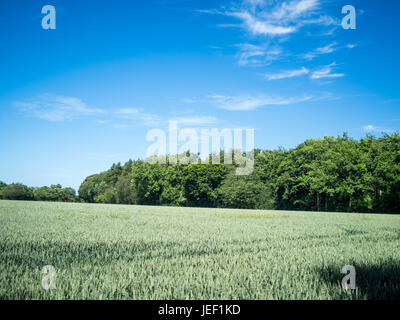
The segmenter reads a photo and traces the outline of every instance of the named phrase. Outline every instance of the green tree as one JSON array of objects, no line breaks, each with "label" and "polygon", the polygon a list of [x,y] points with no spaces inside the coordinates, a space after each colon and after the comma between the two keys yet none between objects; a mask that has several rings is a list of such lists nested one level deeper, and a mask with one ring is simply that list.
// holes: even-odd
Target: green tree
[{"label": "green tree", "polygon": [[160,198],[162,191],[162,186],[163,172],[161,164],[150,164],[146,162],[138,162],[133,168],[132,174],[133,172],[132,186],[135,191],[137,198],[138,204],[151,205],[155,205],[159,204]]},{"label": "green tree", "polygon": [[213,207],[217,206],[218,190],[227,173],[227,167],[221,164],[188,164],[183,171],[183,181],[184,195],[187,200],[187,204],[190,206]]},{"label": "green tree", "polygon": [[274,200],[269,186],[261,182],[255,175],[245,176],[238,176],[232,171],[226,178],[218,190],[219,196],[219,202],[221,207],[228,208],[255,209],[274,209]]},{"label": "green tree", "polygon": [[[177,156],[178,164],[172,164],[171,156],[166,157],[167,164],[130,160],[122,166],[120,163],[115,164],[107,171],[87,177],[79,189],[80,200],[91,202],[181,206],[184,205],[210,207],[267,208],[299,210],[309,210],[375,212],[400,212],[400,138],[398,133],[377,138],[370,136],[358,140],[350,139],[345,132],[342,136],[319,139],[308,139],[291,150],[254,150],[255,160],[254,172],[250,176],[240,177],[234,175],[234,169],[240,165],[234,161],[230,164],[212,164],[211,160],[216,158],[217,153],[209,155],[209,164],[202,164],[198,155],[187,152]],[[35,190],[35,198],[72,199],[72,191],[67,196],[61,186]],[[221,150],[219,154],[221,162],[233,154]],[[196,163],[187,164],[183,156],[190,156]],[[51,196],[55,191],[56,197]],[[158,160],[154,157],[149,160]]]},{"label": "green tree", "polygon": [[75,190],[71,188],[62,188],[62,186],[58,184],[59,185],[52,185],[49,187],[45,186],[43,187],[35,188],[33,191],[34,196],[34,200],[39,201],[49,201],[68,202],[72,202],[76,201],[76,199]]},{"label": "green tree", "polygon": [[94,202],[94,200],[92,190],[95,179],[98,175],[99,174],[93,174],[95,175],[88,176],[83,182],[80,186],[78,192],[79,196],[84,202],[88,202],[90,203]]},{"label": "green tree", "polygon": [[374,176],[376,183],[376,189],[377,207],[384,211],[400,213],[400,137],[398,133],[391,136],[387,135],[380,139],[379,140],[380,144],[379,153],[375,158],[375,167]]},{"label": "green tree", "polygon": [[3,191],[7,186],[7,184],[1,181],[0,182],[0,199],[3,199]]},{"label": "green tree", "polygon": [[117,203],[122,204],[136,204],[137,202],[137,198],[135,192],[135,191],[132,186],[132,182],[133,178],[131,171],[129,174],[120,176],[115,186],[116,200]]},{"label": "green tree", "polygon": [[14,184],[7,185],[2,191],[4,200],[5,199],[12,200],[32,200],[33,198],[33,192],[31,188],[30,188],[25,185],[18,183],[12,183]]}]

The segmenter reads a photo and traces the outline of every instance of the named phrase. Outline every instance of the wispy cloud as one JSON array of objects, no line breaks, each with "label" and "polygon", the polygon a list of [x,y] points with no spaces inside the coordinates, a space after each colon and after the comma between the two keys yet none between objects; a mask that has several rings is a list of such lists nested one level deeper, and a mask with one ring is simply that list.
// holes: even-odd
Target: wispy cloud
[{"label": "wispy cloud", "polygon": [[318,8],[319,6],[319,0],[301,0],[299,1],[282,2],[281,6],[276,7],[272,14],[273,17],[278,20],[291,19],[296,18],[302,15]]},{"label": "wispy cloud", "polygon": [[272,64],[275,61],[285,59],[292,57],[300,57],[309,61],[320,55],[331,53],[339,49],[336,42],[332,42],[323,47],[318,48],[302,55],[292,51],[293,47],[289,48],[285,46],[285,42],[293,38],[291,35],[299,33],[303,28],[308,39],[313,36],[319,36],[323,34],[327,34],[332,35],[340,26],[340,22],[338,18],[329,16],[324,10],[325,1],[321,0],[289,0],[285,1],[271,0],[243,0],[235,2],[231,2],[227,5],[216,9],[202,10],[196,11],[207,14],[221,15],[227,18],[233,18],[233,22],[227,21],[229,23],[219,24],[222,27],[238,27],[245,31],[251,39],[251,43],[242,44],[238,46],[239,48],[238,52],[235,56],[240,66],[256,66],[260,67]]},{"label": "wispy cloud", "polygon": [[386,129],[376,126],[370,124],[363,127],[362,130],[366,132],[371,132],[390,133],[395,132],[394,130]]},{"label": "wispy cloud", "polygon": [[303,58],[307,60],[313,60],[316,56],[321,55],[328,54],[336,51],[337,49],[335,46],[338,44],[335,42],[333,42],[323,47],[318,48],[306,54],[302,55]]},{"label": "wispy cloud", "polygon": [[367,125],[362,128],[364,130],[362,131],[367,131],[374,132],[379,130],[378,127],[377,127],[373,125]]},{"label": "wispy cloud", "polygon": [[317,48],[305,54],[301,55],[302,58],[310,61],[317,57],[317,56],[332,53],[339,50],[346,49],[352,49],[358,46],[356,45],[358,44],[351,44],[343,45],[339,46],[337,42],[333,42],[325,46]]},{"label": "wispy cloud", "polygon": [[260,19],[246,11],[241,11],[237,12],[227,12],[226,15],[232,16],[240,19],[243,23],[243,27],[253,34],[258,35],[268,35],[272,36],[279,35],[284,35],[292,33],[297,31],[296,26],[283,26],[274,24],[274,22],[264,21]]},{"label": "wispy cloud", "polygon": [[100,115],[106,112],[102,109],[88,107],[88,105],[78,98],[72,97],[57,96],[49,94],[44,94],[39,96],[35,99],[27,102],[15,102],[15,105],[22,111],[33,117],[54,122],[58,122],[80,118],[86,116]]},{"label": "wispy cloud", "polygon": [[92,117],[95,123],[103,125],[109,125],[115,128],[122,128],[129,127],[129,123],[121,123],[121,119],[128,121],[135,121],[141,124],[149,126],[157,125],[160,121],[160,117],[155,114],[145,112],[141,109],[135,108],[124,108],[108,110],[90,107],[80,99],[75,97],[68,97],[49,94],[42,94],[35,98],[27,101],[18,101],[14,103],[17,108],[29,116],[40,119],[53,122],[60,122],[79,119],[85,117]]},{"label": "wispy cloud", "polygon": [[237,45],[240,49],[236,56],[238,63],[238,65],[242,66],[251,65],[255,66],[266,65],[270,64],[270,62],[280,59],[282,55],[282,50],[276,46],[272,48],[268,48],[264,46],[250,44],[246,43],[247,44],[243,44]]},{"label": "wispy cloud", "polygon": [[219,108],[227,110],[236,111],[242,111],[253,110],[262,107],[266,106],[281,105],[289,105],[302,102],[309,101],[312,99],[312,96],[307,95],[298,97],[294,97],[286,98],[278,96],[271,97],[263,96],[233,96],[215,95],[211,95],[210,98],[212,102]]},{"label": "wispy cloud", "polygon": [[306,25],[315,24],[329,26],[336,23],[335,19],[325,15],[320,12],[320,0],[296,0],[280,2],[276,1],[250,0],[244,0],[238,5],[233,5],[219,9],[203,10],[198,10],[198,12],[223,15],[237,18],[240,22],[239,26],[253,35],[271,36],[271,37],[288,35],[296,32],[302,27]]},{"label": "wispy cloud", "polygon": [[333,78],[336,78],[343,77],[346,75],[342,73],[333,73],[333,66],[334,68],[337,64],[334,62],[331,64],[323,67],[318,70],[314,71],[311,76],[311,79]]},{"label": "wispy cloud", "polygon": [[265,74],[264,76],[269,80],[278,80],[283,79],[296,77],[308,74],[310,72],[307,68],[303,67],[301,69],[291,70],[287,70],[279,73],[271,74]]}]

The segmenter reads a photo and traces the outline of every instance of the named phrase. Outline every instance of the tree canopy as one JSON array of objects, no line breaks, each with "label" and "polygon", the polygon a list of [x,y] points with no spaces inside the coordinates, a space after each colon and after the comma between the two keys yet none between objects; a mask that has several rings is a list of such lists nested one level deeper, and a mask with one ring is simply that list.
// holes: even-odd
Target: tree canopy
[{"label": "tree canopy", "polygon": [[64,201],[78,201],[94,203],[134,204],[147,205],[188,206],[263,209],[305,210],[396,213],[400,213],[400,135],[396,134],[379,137],[367,136],[359,140],[350,139],[346,134],[336,137],[325,137],[321,139],[309,139],[292,149],[265,150],[255,149],[254,172],[247,176],[239,176],[235,174],[238,163],[223,164],[224,151],[220,152],[221,164],[212,164],[211,159],[216,155],[210,155],[208,164],[200,160],[198,155],[186,153],[194,162],[180,161],[181,156],[167,156],[165,165],[154,161],[130,160],[123,165],[119,163],[113,165],[109,170],[88,176],[79,187],[79,197],[75,196],[75,190],[55,185],[48,187],[30,188],[20,184],[10,184],[0,183],[0,198],[21,200]]},{"label": "tree canopy", "polygon": [[326,137],[322,139],[310,139],[289,150],[255,150],[255,171],[249,176],[235,176],[235,163],[228,165],[223,164],[224,151],[220,152],[222,164],[202,164],[197,155],[189,155],[198,162],[188,164],[179,162],[172,164],[168,164],[171,157],[167,157],[167,164],[131,160],[124,165],[118,164],[113,165],[110,170],[87,177],[79,189],[79,195],[84,201],[93,202],[154,205],[191,206],[264,209],[311,210],[400,213],[400,137],[397,133],[378,138],[367,136],[359,140],[350,139],[346,134],[336,137]]},{"label": "tree canopy", "polygon": [[50,187],[45,186],[36,188],[29,187],[20,183],[15,183],[8,185],[0,181],[0,199],[13,200],[26,200],[45,201],[68,202],[75,202],[79,200],[74,189],[68,187],[63,189],[60,184],[55,185],[51,185]]}]

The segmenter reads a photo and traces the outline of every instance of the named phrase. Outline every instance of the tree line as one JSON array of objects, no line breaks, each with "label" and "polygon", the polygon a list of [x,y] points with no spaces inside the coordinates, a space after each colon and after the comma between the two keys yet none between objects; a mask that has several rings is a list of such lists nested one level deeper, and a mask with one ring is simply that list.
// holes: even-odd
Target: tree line
[{"label": "tree line", "polygon": [[[309,139],[291,150],[254,150],[255,163],[254,172],[248,176],[236,176],[235,171],[236,165],[210,164],[151,164],[141,160],[129,161],[123,165],[115,164],[107,171],[87,177],[78,190],[80,198],[87,202],[153,205],[264,209],[335,211],[400,213],[400,137],[398,133],[377,138],[368,136],[359,140],[351,139],[346,134],[336,137],[326,137],[322,139]],[[221,164],[225,153],[221,152]]]},{"label": "tree line", "polygon": [[64,188],[59,184],[48,187],[46,186],[34,188],[35,187],[29,187],[20,183],[13,183],[8,185],[0,181],[0,199],[13,200],[23,200],[46,201],[69,202],[77,202],[81,200],[76,195],[76,191],[72,188]]},{"label": "tree line", "polygon": [[262,150],[258,149],[254,150],[254,172],[248,176],[236,176],[235,169],[239,166],[234,162],[230,165],[223,164],[225,153],[220,151],[221,164],[212,164],[210,155],[210,164],[202,164],[197,155],[189,155],[196,159],[196,163],[186,164],[179,162],[172,164],[171,156],[167,157],[167,164],[154,164],[141,160],[130,160],[123,165],[119,163],[113,165],[109,170],[86,177],[79,189],[79,196],[70,188],[62,189],[59,185],[28,190],[21,185],[8,185],[0,184],[0,198],[9,199],[16,194],[15,189],[24,189],[23,194],[28,194],[30,198],[25,200],[77,201],[97,203],[207,207],[261,209],[334,211],[394,213],[400,213],[400,135],[396,133],[376,138],[370,135],[358,140],[349,138],[346,134],[336,137],[326,137],[322,139],[309,139],[292,149]]}]

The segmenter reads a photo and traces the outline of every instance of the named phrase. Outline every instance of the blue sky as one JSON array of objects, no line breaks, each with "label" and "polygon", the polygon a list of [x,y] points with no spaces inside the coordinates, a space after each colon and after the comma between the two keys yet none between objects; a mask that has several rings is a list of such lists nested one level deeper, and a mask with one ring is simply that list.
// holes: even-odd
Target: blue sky
[{"label": "blue sky", "polygon": [[[33,186],[49,185],[55,183],[77,188],[86,176],[108,169],[113,162],[124,162],[131,158],[143,158],[150,143],[145,138],[148,131],[154,128],[165,129],[169,120],[179,119],[179,128],[255,128],[255,146],[261,148],[293,147],[306,139],[342,134],[345,130],[355,139],[370,133],[376,135],[398,131],[400,119],[398,15],[400,7],[399,1],[357,0],[344,1],[314,0],[294,0],[192,1],[188,0],[152,1],[3,0],[0,5],[0,71],[0,179],[6,183],[21,182]],[[43,30],[41,8],[48,3],[56,8],[56,30]],[[356,8],[356,30],[343,30],[341,8],[348,3]]]}]

